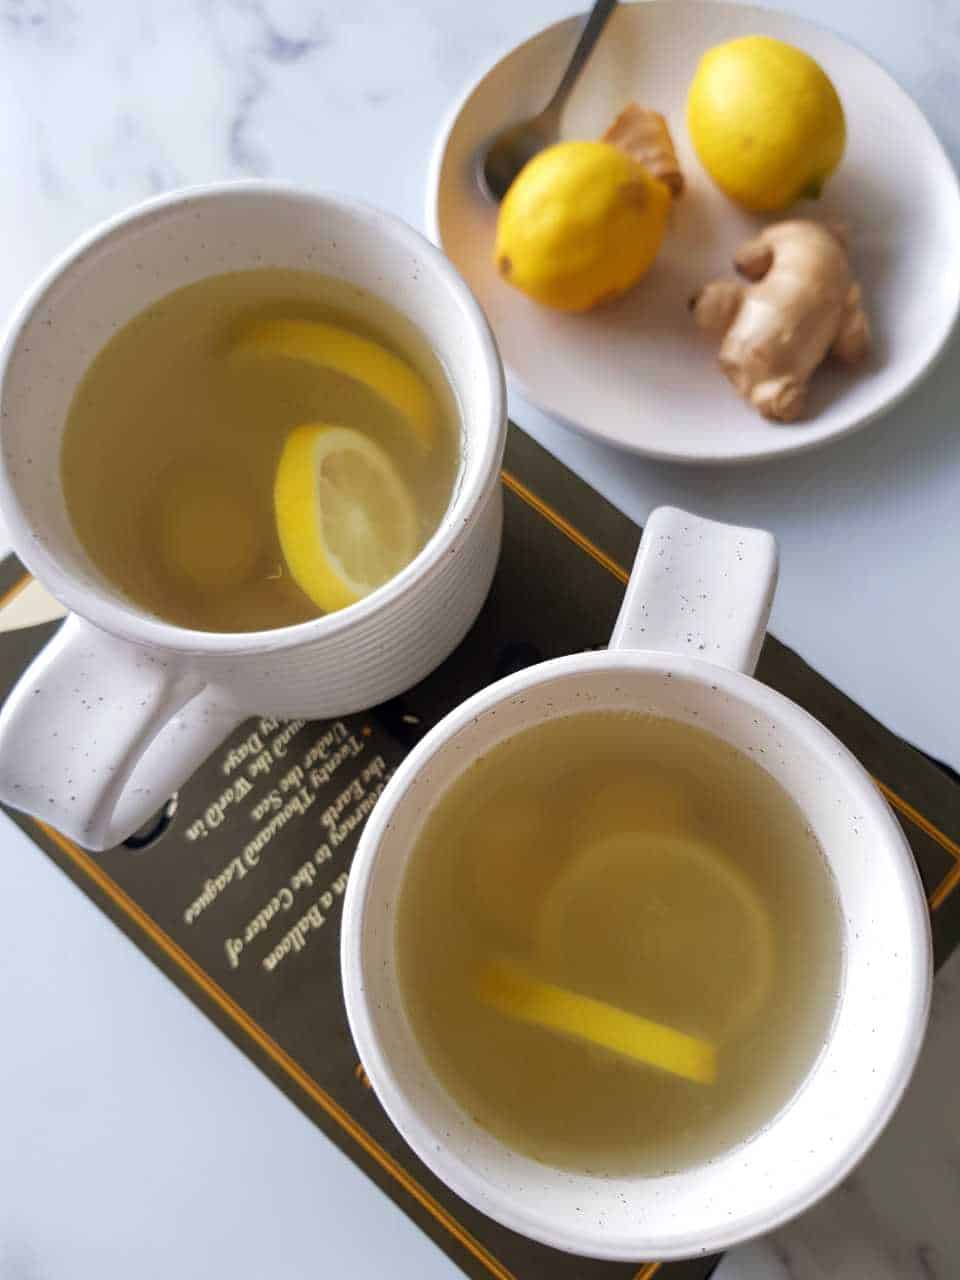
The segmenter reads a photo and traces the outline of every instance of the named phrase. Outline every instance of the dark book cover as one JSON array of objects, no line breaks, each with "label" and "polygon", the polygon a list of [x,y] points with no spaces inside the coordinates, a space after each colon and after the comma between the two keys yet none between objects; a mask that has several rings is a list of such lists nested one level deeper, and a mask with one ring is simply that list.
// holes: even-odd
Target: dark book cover
[{"label": "dark book cover", "polygon": [[[254,1062],[472,1277],[502,1280],[650,1280],[703,1280],[717,1259],[660,1265],[653,1259],[618,1265],[575,1258],[524,1239],[470,1208],[445,1188],[403,1143],[370,1090],[347,1028],[340,987],[338,943],[341,900],[362,826],[390,775],[414,743],[450,709],[483,685],[546,657],[607,645],[641,530],[526,436],[512,428],[503,475],[506,507],[503,554],[490,597],[470,634],[440,669],[403,697],[364,713],[326,722],[252,718],[219,749],[145,830],[118,848],[92,856],[38,820],[11,812],[13,819]],[[756,674],[826,723],[862,759],[903,824],[929,895],[938,963],[960,939],[960,782],[868,716],[772,636],[767,638]],[[58,623],[0,633],[0,692],[4,697]],[[10,598],[24,583],[24,569],[11,557],[0,569],[0,593]]]}]

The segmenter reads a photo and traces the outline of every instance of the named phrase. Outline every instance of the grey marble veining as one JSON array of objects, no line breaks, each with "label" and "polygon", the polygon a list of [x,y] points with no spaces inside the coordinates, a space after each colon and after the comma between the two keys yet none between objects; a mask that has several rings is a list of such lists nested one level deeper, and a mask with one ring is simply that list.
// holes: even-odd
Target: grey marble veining
[{"label": "grey marble veining", "polygon": [[[0,961],[5,1026],[12,1030],[3,1057],[0,1124],[0,1280],[212,1274],[213,1259],[229,1259],[229,1275],[252,1280],[270,1258],[278,1278],[348,1273],[334,1258],[310,1250],[319,1235],[347,1250],[352,1233],[364,1244],[351,1258],[355,1276],[457,1274],[389,1205],[379,1209],[358,1175],[217,1037],[100,919],[93,921],[88,902],[43,867],[35,888],[55,908],[57,931],[47,966],[27,961],[33,935],[12,907],[26,882],[29,851],[18,847],[16,859],[0,858],[0,903],[8,952]],[[270,176],[351,192],[421,224],[427,166],[440,124],[469,80],[498,52],[576,7],[568,0],[161,0],[0,0],[0,304],[5,310],[55,254],[100,219],[156,192],[213,179]],[[836,449],[766,469],[705,473],[648,464],[568,436],[518,399],[511,405],[518,420],[639,520],[663,500],[776,529],[784,552],[774,630],[883,720],[957,766],[959,594],[955,588],[960,516],[960,455],[955,428],[960,380],[956,343],[936,373],[895,414]],[[931,1035],[906,1101],[864,1165],[827,1201],[772,1238],[732,1252],[717,1280],[947,1280],[960,1275],[960,1080],[953,1057],[960,1042],[960,956],[937,978]],[[784,7],[834,27],[881,59],[919,100],[955,160],[960,154],[960,0],[789,0]],[[143,1205],[127,1184],[137,1142],[126,1138],[147,1093],[154,1099],[152,1164]],[[123,1000],[125,1024],[96,981],[55,978],[76,954],[91,964],[123,965],[122,991],[104,976],[103,991]],[[225,1097],[240,1099],[250,1116],[259,1096],[271,1126],[236,1135]],[[276,1194],[284,1250],[257,1236],[257,1206]],[[244,1200],[216,1160],[217,1141],[246,1169],[257,1195]],[[167,1042],[186,1054],[191,1067],[171,1092],[159,1072],[176,1070],[176,1054],[162,1058]],[[99,1075],[120,1059],[141,1075],[135,1082]],[[109,1228],[96,1217],[98,1202],[122,1206]],[[202,1161],[184,1159],[195,1133],[206,1135]],[[134,1023],[141,1001],[150,1001],[149,1033]],[[295,1201],[296,1188],[318,1177],[319,1193]],[[21,839],[3,822],[0,846]],[[153,1054],[136,1052],[148,1035],[157,1037]],[[182,1224],[182,1239],[164,1230],[173,1219]],[[83,1000],[84,1018],[67,1016]]]}]

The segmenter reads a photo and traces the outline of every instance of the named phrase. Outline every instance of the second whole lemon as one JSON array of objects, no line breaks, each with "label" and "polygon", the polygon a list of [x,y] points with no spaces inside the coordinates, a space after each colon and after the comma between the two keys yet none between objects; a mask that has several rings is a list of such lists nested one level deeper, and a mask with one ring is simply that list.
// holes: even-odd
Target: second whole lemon
[{"label": "second whole lemon", "polygon": [[546,148],[525,166],[505,196],[499,215],[494,260],[501,278],[542,304],[564,311],[583,311],[625,292],[648,270],[659,250],[665,233],[671,198],[668,188],[615,146],[597,141],[567,141]]},{"label": "second whole lemon", "polygon": [[781,211],[800,197],[816,197],[841,160],[845,147],[846,133],[843,107],[834,85],[819,64],[803,50],[768,36],[748,36],[717,45],[702,57],[688,94],[687,119],[691,140],[706,171],[727,195],[751,211],[768,212]]}]

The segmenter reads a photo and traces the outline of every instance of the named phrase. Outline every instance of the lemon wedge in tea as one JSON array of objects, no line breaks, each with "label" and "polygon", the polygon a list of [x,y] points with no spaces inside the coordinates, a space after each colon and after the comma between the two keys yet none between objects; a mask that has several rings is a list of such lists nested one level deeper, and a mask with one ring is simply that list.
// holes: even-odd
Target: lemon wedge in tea
[{"label": "lemon wedge in tea", "polygon": [[349,427],[310,423],[293,430],[285,441],[274,481],[274,509],[279,540],[288,569],[301,590],[322,610],[329,612],[351,605],[390,579],[413,558],[418,548],[419,532],[415,501],[387,453],[362,433]]},{"label": "lemon wedge in tea", "polygon": [[332,323],[297,319],[277,319],[258,322],[243,332],[232,348],[233,354],[298,360],[337,372],[363,384],[401,416],[413,437],[422,448],[429,449],[435,442],[438,426],[437,406],[428,384],[407,362],[377,342]]},{"label": "lemon wedge in tea", "polygon": [[709,1042],[598,1000],[537,979],[505,960],[488,962],[481,970],[475,988],[482,1003],[514,1019],[566,1035],[639,1063],[655,1067],[699,1084],[712,1084],[716,1077],[716,1049]]}]

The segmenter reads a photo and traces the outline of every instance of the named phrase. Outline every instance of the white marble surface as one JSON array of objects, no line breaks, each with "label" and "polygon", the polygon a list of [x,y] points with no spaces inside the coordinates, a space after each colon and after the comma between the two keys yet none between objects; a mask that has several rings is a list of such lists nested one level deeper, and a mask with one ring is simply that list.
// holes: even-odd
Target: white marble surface
[{"label": "white marble surface", "polygon": [[[574,8],[576,0],[488,0],[480,5],[438,0],[4,0],[0,11],[0,153],[7,197],[0,210],[0,309],[7,306],[51,257],[97,220],[159,190],[215,178],[270,175],[352,192],[421,224],[427,161],[441,121],[468,81],[501,49]],[[960,462],[954,410],[960,385],[956,340],[937,370],[905,404],[870,429],[827,450],[780,463],[725,470],[680,468],[626,457],[565,432],[517,400],[512,407],[516,418],[638,520],[661,501],[686,504],[703,514],[769,527],[780,539],[783,566],[773,631],[897,731],[960,768],[960,732],[942,709],[960,698],[960,668],[948,662],[960,630],[955,554],[960,528]],[[788,8],[833,25],[879,57],[918,98],[954,157],[960,155],[956,62],[960,54],[960,4],[955,0],[913,0],[908,23],[900,0],[790,0]]]},{"label": "white marble surface", "polygon": [[[0,1060],[0,1280],[166,1276],[303,1277],[319,1275],[454,1277],[454,1267],[336,1151],[4,819],[0,828],[0,1001],[4,1030]],[[574,7],[569,0],[205,0],[0,0],[0,308],[6,309],[45,263],[96,220],[156,191],[213,178],[270,175],[352,192],[421,223],[427,158],[442,117],[466,83],[496,52]],[[888,418],[831,450],[769,466],[720,471],[682,469],[623,458],[569,435],[517,400],[512,407],[519,421],[638,520],[663,500],[776,531],[784,568],[772,627],[816,666],[899,732],[960,767],[955,707],[960,691],[956,550],[960,528],[960,459],[954,419],[960,380],[956,341],[929,381]],[[909,1100],[864,1168],[826,1204],[773,1240],[732,1254],[721,1269],[722,1280],[920,1279],[958,1275],[957,1170],[960,1164],[959,1094],[950,1054],[960,1035],[960,960],[939,979],[933,1034]],[[832,25],[879,57],[918,98],[956,161],[960,154],[960,0],[895,0],[790,0],[787,8]]]}]

